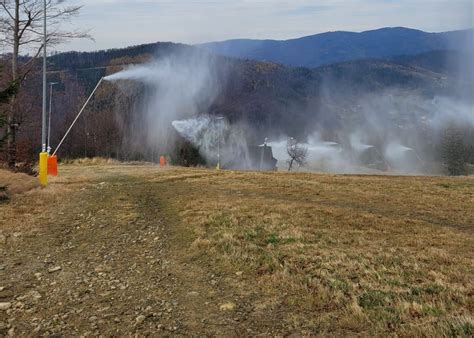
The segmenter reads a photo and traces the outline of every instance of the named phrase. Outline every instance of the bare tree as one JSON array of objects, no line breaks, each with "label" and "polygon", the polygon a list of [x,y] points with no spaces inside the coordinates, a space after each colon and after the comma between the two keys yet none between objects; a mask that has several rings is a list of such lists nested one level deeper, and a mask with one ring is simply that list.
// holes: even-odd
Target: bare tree
[{"label": "bare tree", "polygon": [[[27,75],[33,68],[35,61],[43,49],[43,36],[42,30],[44,18],[44,0],[0,0],[0,44],[8,46],[12,50],[9,56],[11,60],[12,80],[21,86]],[[48,29],[47,40],[47,45],[53,45],[77,38],[91,38],[87,33],[78,31],[63,31],[60,24],[69,20],[80,12],[81,6],[64,6],[65,0],[46,0]],[[10,98],[10,108],[7,117],[7,153],[9,166],[14,166],[16,161],[16,132],[21,122],[18,117],[17,105],[15,103],[17,95]],[[24,62],[20,63],[20,57],[21,53],[32,55]]]},{"label": "bare tree", "polygon": [[303,166],[306,164],[306,160],[308,152],[308,149],[297,141],[295,138],[292,137],[288,139],[287,144],[287,152],[290,157],[288,161],[289,167],[288,169],[289,173],[292,169],[295,162],[299,167]]}]

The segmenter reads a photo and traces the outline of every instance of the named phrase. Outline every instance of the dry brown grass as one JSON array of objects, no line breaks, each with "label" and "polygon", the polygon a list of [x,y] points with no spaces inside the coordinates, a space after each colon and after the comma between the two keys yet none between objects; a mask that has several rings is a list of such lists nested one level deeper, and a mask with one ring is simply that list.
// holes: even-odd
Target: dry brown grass
[{"label": "dry brown grass", "polygon": [[8,195],[13,195],[23,193],[31,190],[39,186],[37,178],[21,173],[15,173],[4,169],[0,169],[0,187],[7,187]]},{"label": "dry brown grass", "polygon": [[[60,176],[51,180],[51,186],[44,190],[35,190],[10,206],[0,206],[0,230],[7,230],[20,218],[23,224],[42,224],[46,209],[62,203],[70,194],[87,189],[99,192],[103,184],[114,184],[117,189],[132,189],[139,195],[143,187],[155,192],[160,203],[145,207],[156,207],[167,216],[167,224],[175,231],[169,245],[183,249],[188,264],[198,264],[204,271],[221,276],[233,293],[245,300],[245,312],[255,322],[270,323],[265,327],[279,326],[278,332],[343,336],[349,335],[450,336],[472,336],[474,332],[473,314],[474,310],[474,178],[354,176],[305,174],[234,172],[176,168],[161,169],[155,166],[73,165],[60,166]],[[116,215],[126,214],[122,207]]]},{"label": "dry brown grass", "polygon": [[94,157],[93,158],[89,158],[67,159],[63,159],[61,163],[65,164],[80,166],[103,165],[107,165],[118,164],[119,162],[113,159],[109,158],[98,157]]},{"label": "dry brown grass", "polygon": [[474,178],[337,176],[333,175],[223,172],[218,175],[183,175],[183,179],[164,181],[162,188],[170,213],[177,212],[183,229],[194,233],[189,251],[194,258],[213,265],[225,272],[244,271],[245,278],[235,283],[243,292],[256,290],[261,296],[255,307],[261,311],[280,311],[288,329],[304,328],[309,332],[332,334],[396,334],[404,336],[473,335],[474,287]]}]

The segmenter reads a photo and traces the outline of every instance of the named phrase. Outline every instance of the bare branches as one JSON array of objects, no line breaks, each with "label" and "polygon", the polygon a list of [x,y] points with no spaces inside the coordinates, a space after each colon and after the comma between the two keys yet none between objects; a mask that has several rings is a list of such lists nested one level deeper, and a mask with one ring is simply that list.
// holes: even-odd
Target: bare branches
[{"label": "bare branches", "polygon": [[[13,55],[18,57],[17,53],[21,53],[20,49],[28,53],[33,52],[34,57],[39,55],[38,50],[42,49],[42,30],[44,15],[43,7],[44,5],[43,0],[0,0],[0,42],[13,48]],[[56,45],[74,39],[92,39],[88,33],[83,31],[65,31],[61,29],[63,23],[78,15],[82,6],[66,6],[62,0],[58,1],[47,0],[48,41],[48,45]]]},{"label": "bare branches", "polygon": [[2,1],[0,4],[0,5],[11,20],[15,20],[14,16],[12,14],[12,8],[8,7],[5,1]]},{"label": "bare branches", "polygon": [[299,167],[306,165],[306,160],[308,152],[308,149],[297,141],[297,140],[292,137],[288,139],[287,144],[287,152],[290,158],[289,158],[288,162],[289,166],[288,171],[291,171],[294,163],[298,164]]}]

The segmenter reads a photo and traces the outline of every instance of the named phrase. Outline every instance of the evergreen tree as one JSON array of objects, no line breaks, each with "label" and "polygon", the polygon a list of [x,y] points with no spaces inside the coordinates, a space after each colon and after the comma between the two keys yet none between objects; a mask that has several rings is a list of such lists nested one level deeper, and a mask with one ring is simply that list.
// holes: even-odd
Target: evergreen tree
[{"label": "evergreen tree", "polygon": [[[2,108],[2,104],[5,104],[9,103],[10,98],[15,96],[16,95],[18,91],[18,87],[19,87],[17,82],[11,82],[6,89],[2,90],[0,90],[0,131],[3,131],[7,123],[6,112],[4,112]],[[7,137],[8,136],[6,131],[5,131],[1,133],[0,134],[0,148],[2,147]]]},{"label": "evergreen tree", "polygon": [[466,175],[466,168],[467,156],[466,147],[464,143],[462,135],[459,129],[454,125],[449,125],[444,132],[442,143],[442,156],[445,167],[449,175],[454,176]]}]

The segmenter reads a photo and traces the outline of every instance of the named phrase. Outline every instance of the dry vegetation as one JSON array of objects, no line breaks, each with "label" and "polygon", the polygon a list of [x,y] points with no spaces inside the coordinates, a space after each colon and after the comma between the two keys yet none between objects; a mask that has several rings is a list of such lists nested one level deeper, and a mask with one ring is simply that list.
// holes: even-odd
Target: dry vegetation
[{"label": "dry vegetation", "polygon": [[66,159],[62,160],[62,163],[65,164],[80,166],[106,165],[116,164],[120,163],[119,162],[113,159],[100,157],[95,157],[91,158],[84,158],[70,159]]},{"label": "dry vegetation", "polygon": [[[75,209],[84,208],[84,222],[95,214],[86,210],[101,208],[98,218],[111,214],[114,222],[124,228],[134,226],[125,212],[132,211],[135,218],[151,224],[155,214],[163,218],[169,232],[166,242],[169,248],[162,260],[183,268],[176,276],[182,288],[172,294],[186,305],[182,333],[285,334],[439,336],[472,336],[474,332],[474,212],[474,178],[350,176],[332,175],[235,172],[172,168],[166,171],[150,166],[103,165],[97,166],[69,165],[61,167],[61,176],[45,191],[37,191],[9,206],[0,206],[4,222],[0,227],[5,233],[14,223],[14,211],[31,203],[42,194],[58,203],[62,198],[60,227],[67,226],[69,217],[78,223],[77,213],[68,217],[67,196],[74,192]],[[91,243],[104,237],[102,228],[94,228],[90,246],[106,251],[113,242]],[[220,324],[212,325],[205,320],[215,317]],[[110,200],[110,204],[97,206],[97,200]],[[116,203],[124,203],[129,199],[128,208],[117,207]],[[38,223],[46,223],[47,213],[43,213]],[[126,263],[116,260],[120,266],[134,261],[131,255]],[[135,252],[140,252],[139,241],[133,245]],[[191,289],[203,297],[187,294]],[[128,221],[122,225],[118,222],[122,218]],[[149,289],[144,279],[140,285]],[[148,303],[152,294],[148,291]]]},{"label": "dry vegetation", "polygon": [[8,170],[0,169],[0,189],[5,189],[6,193],[10,196],[16,194],[23,193],[33,189],[39,186],[37,179],[31,176],[21,173],[14,173]]},{"label": "dry vegetation", "polygon": [[224,172],[218,175],[206,175],[167,183],[163,188],[169,198],[168,206],[179,213],[179,222],[195,234],[191,252],[201,262],[213,261],[213,265],[229,273],[243,271],[243,278],[237,277],[235,285],[244,293],[251,290],[259,294],[255,308],[281,320],[287,332],[302,331],[342,334],[346,333],[420,335],[473,335],[474,223],[474,180],[470,178],[458,179],[421,177],[385,177],[242,173]]}]

